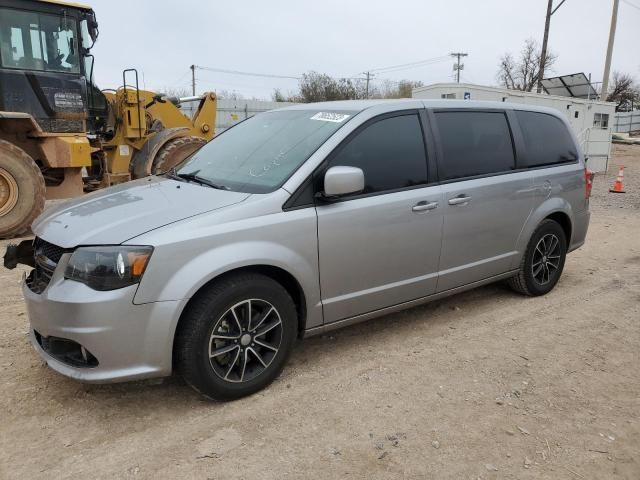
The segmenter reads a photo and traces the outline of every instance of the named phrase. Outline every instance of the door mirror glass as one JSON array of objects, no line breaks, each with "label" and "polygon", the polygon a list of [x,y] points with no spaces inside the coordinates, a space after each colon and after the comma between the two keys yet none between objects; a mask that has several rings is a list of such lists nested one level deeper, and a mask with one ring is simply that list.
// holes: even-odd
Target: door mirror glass
[{"label": "door mirror glass", "polygon": [[324,176],[324,196],[329,197],[333,197],[342,196],[350,194],[361,193],[364,189],[365,182],[363,170],[355,167],[341,166],[335,166],[328,169]]}]

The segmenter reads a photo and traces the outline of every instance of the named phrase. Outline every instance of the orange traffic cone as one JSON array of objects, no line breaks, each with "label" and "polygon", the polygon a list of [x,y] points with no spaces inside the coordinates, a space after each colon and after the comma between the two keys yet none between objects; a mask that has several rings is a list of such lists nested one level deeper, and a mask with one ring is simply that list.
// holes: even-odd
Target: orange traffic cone
[{"label": "orange traffic cone", "polygon": [[609,192],[614,193],[626,193],[623,188],[624,165],[620,165],[619,172],[615,182],[613,188],[609,190]]}]

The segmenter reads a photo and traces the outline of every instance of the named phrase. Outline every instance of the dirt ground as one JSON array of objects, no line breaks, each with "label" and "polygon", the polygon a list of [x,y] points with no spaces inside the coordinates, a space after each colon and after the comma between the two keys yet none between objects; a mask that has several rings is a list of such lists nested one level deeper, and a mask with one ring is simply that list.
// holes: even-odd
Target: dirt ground
[{"label": "dirt ground", "polygon": [[[28,323],[19,287],[21,272],[0,269],[0,479],[118,478],[269,479],[295,478],[442,479],[640,479],[640,147],[617,147],[608,174],[596,176],[592,204],[592,220],[586,246],[570,255],[558,287],[544,298],[524,298],[497,284],[299,343],[285,372],[269,389],[251,397],[227,404],[206,401],[177,379],[101,386],[84,385],[58,375],[47,368],[28,344]],[[625,164],[625,195],[608,194],[619,164]]]}]

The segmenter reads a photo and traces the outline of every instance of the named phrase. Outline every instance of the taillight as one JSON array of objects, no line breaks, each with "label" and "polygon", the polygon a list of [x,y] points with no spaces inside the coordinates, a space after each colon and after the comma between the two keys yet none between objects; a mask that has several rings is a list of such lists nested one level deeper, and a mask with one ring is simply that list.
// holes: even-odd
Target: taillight
[{"label": "taillight", "polygon": [[593,183],[593,181],[595,173],[589,169],[585,168],[585,199],[589,199],[591,194]]}]

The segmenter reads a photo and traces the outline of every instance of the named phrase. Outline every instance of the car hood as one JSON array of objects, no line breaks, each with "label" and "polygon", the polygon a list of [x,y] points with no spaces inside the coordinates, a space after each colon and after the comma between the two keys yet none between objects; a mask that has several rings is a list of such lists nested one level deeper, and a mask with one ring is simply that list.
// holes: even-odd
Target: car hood
[{"label": "car hood", "polygon": [[70,248],[80,245],[119,244],[131,238],[160,227],[189,217],[238,203],[246,199],[250,194],[220,190],[192,183],[183,182],[161,177],[149,177],[102,190],[54,206],[46,210],[37,218],[32,227],[34,234],[49,242],[64,248]]}]

